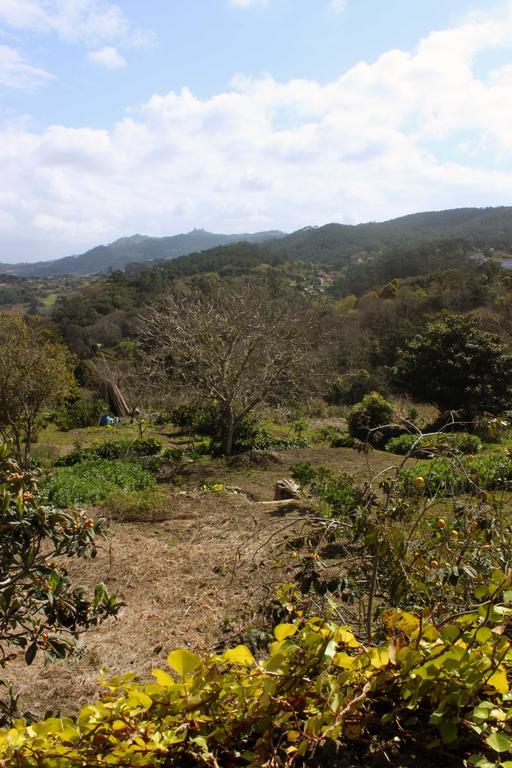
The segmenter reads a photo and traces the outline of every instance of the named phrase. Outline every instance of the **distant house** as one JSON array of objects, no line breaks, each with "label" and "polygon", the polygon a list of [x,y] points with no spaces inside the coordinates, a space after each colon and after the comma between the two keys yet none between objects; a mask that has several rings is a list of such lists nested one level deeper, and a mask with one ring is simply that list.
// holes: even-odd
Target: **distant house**
[{"label": "distant house", "polygon": [[511,270],[512,270],[512,258],[505,258],[501,260],[501,265],[504,269]]}]

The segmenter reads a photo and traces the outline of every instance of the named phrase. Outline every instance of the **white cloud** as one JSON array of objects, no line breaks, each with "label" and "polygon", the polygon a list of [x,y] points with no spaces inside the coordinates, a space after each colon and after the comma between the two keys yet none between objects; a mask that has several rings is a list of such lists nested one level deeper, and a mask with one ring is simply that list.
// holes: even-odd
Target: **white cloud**
[{"label": "white cloud", "polygon": [[499,11],[472,17],[454,28],[430,33],[413,51],[390,50],[373,62],[360,62],[326,85],[310,80],[278,82],[270,77],[255,79],[236,76],[229,90],[208,99],[199,99],[187,89],[151,97],[148,102],[106,130],[53,126],[42,132],[30,131],[25,125],[13,125],[0,135],[0,261],[16,253],[36,257],[65,255],[136,231],[162,235],[202,226],[219,231],[244,231],[279,227],[291,230],[305,225],[383,219],[413,211],[472,205],[512,204],[512,69],[510,64],[482,72],[482,55],[501,48],[512,49],[512,2]]},{"label": "white cloud", "polygon": [[89,52],[88,58],[95,63],[112,70],[124,68],[127,64],[126,59],[120,54],[116,48],[109,46],[107,46],[97,50]]},{"label": "white cloud", "polygon": [[347,5],[347,0],[330,0],[329,4],[331,9],[337,14],[341,14],[345,9]]},{"label": "white cloud", "polygon": [[8,46],[0,45],[0,86],[11,88],[27,90],[31,90],[50,81],[53,77],[50,73],[43,69],[34,66],[27,62],[19,52]]},{"label": "white cloud", "polygon": [[0,20],[14,29],[29,30],[39,33],[53,32],[62,40],[69,43],[81,42],[90,45],[95,45],[102,41],[121,38],[124,42],[137,45],[150,43],[153,38],[153,34],[143,30],[134,30],[118,5],[100,0],[0,0]]}]

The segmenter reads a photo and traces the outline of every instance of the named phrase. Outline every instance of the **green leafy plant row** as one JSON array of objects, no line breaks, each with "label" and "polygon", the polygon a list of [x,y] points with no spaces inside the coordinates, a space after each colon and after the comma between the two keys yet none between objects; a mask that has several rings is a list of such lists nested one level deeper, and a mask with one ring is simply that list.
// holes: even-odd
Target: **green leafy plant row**
[{"label": "green leafy plant row", "polygon": [[247,646],[239,645],[204,659],[185,648],[172,651],[167,658],[169,669],[154,669],[152,682],[139,683],[133,674],[103,681],[104,691],[99,701],[83,708],[77,718],[53,718],[28,726],[22,719],[0,733],[0,759],[7,765],[59,768],[98,766],[247,766],[251,768],[337,764],[332,755],[343,754],[353,764],[367,765],[376,744],[393,751],[399,765],[412,765],[420,754],[423,763],[511,768],[507,755],[512,748],[512,735],[509,679],[512,671],[512,645],[504,628],[512,611],[510,582],[504,573],[496,572],[489,586],[479,590],[474,609],[440,626],[427,615],[391,610],[383,616],[383,642],[373,646],[363,645],[348,627],[323,618],[300,619],[292,610],[288,622],[277,625],[266,656],[256,660]]},{"label": "green leafy plant row", "polygon": [[45,489],[50,503],[62,508],[98,503],[116,490],[139,491],[156,488],[155,478],[135,460],[123,459],[88,459],[74,465],[57,469],[47,482]]},{"label": "green leafy plant row", "polygon": [[274,436],[264,432],[261,432],[254,440],[251,447],[255,450],[260,450],[281,451],[299,448],[306,448],[309,444],[306,438],[295,436],[290,438]]},{"label": "green leafy plant row", "polygon": [[475,454],[482,450],[482,442],[478,436],[463,432],[459,433],[436,433],[431,435],[411,434],[404,434],[393,438],[386,443],[385,450],[391,453],[402,455],[412,454],[419,455],[434,452],[438,453],[440,452],[456,454]]},{"label": "green leafy plant row", "polygon": [[161,452],[163,445],[161,441],[155,438],[142,438],[134,440],[111,440],[98,443],[86,448],[79,448],[57,459],[56,466],[72,466],[80,462],[93,459],[103,459],[110,460],[134,456],[154,456]]}]

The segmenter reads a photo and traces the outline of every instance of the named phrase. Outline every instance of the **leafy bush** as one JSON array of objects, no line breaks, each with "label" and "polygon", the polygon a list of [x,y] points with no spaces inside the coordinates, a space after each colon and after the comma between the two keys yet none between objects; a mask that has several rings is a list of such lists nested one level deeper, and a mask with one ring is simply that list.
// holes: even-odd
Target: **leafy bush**
[{"label": "leafy bush", "polygon": [[[377,392],[372,392],[364,397],[361,402],[354,406],[349,413],[347,420],[349,432],[351,436],[366,442],[370,442],[375,445],[381,445],[385,439],[383,433],[378,428],[390,424],[393,418],[393,407],[391,403],[386,400]],[[390,428],[385,431],[388,440],[389,438]]]},{"label": "leafy bush", "polygon": [[111,440],[98,443],[86,448],[81,448],[73,451],[61,457],[56,461],[56,465],[61,467],[72,466],[80,462],[96,459],[112,460],[127,457],[155,456],[161,452],[163,445],[161,441],[155,438],[142,438],[134,440]]},{"label": "leafy bush", "polygon": [[445,452],[464,454],[474,454],[479,452],[482,448],[482,442],[478,436],[462,432],[460,433],[437,433],[433,435],[405,434],[393,438],[386,443],[385,450],[392,453],[402,455],[408,455],[414,447],[414,454],[437,452]]},{"label": "leafy bush", "polygon": [[246,768],[335,765],[341,764],[381,766],[383,748],[391,764],[405,766],[418,765],[418,750],[428,765],[506,766],[501,756],[511,749],[509,677],[512,673],[512,644],[503,630],[503,615],[510,613],[510,584],[504,573],[497,572],[491,585],[479,592],[476,609],[441,626],[423,616],[398,610],[387,611],[381,645],[365,646],[348,627],[323,618],[299,619],[290,607],[289,620],[276,626],[268,654],[256,663],[248,647],[242,644],[204,659],[184,647],[173,651],[166,657],[170,670],[154,669],[152,683],[138,683],[133,674],[103,682],[106,689],[98,703],[84,707],[76,720],[55,718],[29,727],[19,719],[10,730],[0,731],[0,758],[7,765],[70,768],[75,765],[92,768],[101,765],[176,766],[228,766]]},{"label": "leafy bush", "polygon": [[344,476],[344,477],[322,482],[315,483],[312,488],[317,497],[328,505],[330,514],[336,517],[340,517],[352,513],[361,501],[361,493],[350,476]]},{"label": "leafy bush", "polygon": [[400,480],[404,491],[409,494],[421,492],[432,496],[436,494],[453,496],[477,489],[488,490],[512,490],[512,460],[507,456],[486,455],[478,457],[463,457],[459,459],[437,458],[430,461],[423,461],[401,471]]},{"label": "leafy bush", "polygon": [[77,464],[60,468],[55,471],[46,484],[46,490],[49,501],[61,508],[66,508],[86,504],[95,504],[103,500],[111,493],[118,490],[139,491],[156,487],[156,481],[150,473],[141,467],[137,461],[126,459],[107,460],[103,459],[86,459]]},{"label": "leafy bush", "polygon": [[72,429],[91,427],[97,425],[102,414],[108,411],[108,407],[105,402],[87,395],[84,395],[72,401],[67,402],[63,407],[54,413],[53,419],[57,426],[63,431],[68,431]]},{"label": "leafy bush", "polygon": [[323,466],[316,468],[309,463],[298,463],[291,467],[292,478],[303,488],[309,486],[313,495],[327,507],[323,512],[328,512],[329,516],[340,517],[353,511],[362,501],[362,495],[352,477],[346,474],[335,479],[331,470]]},{"label": "leafy bush", "polygon": [[170,499],[160,492],[155,490],[148,489],[143,491],[119,490],[109,493],[102,504],[102,510],[109,519],[120,522],[158,522],[168,519],[170,512]]},{"label": "leafy bush", "polygon": [[182,404],[177,406],[171,411],[170,416],[172,423],[179,427],[185,434],[192,435],[198,434],[213,437],[217,435],[218,431],[218,421],[219,413],[218,408],[213,402],[203,401],[201,404],[195,403]]},{"label": "leafy bush", "polygon": [[311,485],[318,476],[318,471],[311,463],[297,463],[291,467],[291,477],[301,486]]}]

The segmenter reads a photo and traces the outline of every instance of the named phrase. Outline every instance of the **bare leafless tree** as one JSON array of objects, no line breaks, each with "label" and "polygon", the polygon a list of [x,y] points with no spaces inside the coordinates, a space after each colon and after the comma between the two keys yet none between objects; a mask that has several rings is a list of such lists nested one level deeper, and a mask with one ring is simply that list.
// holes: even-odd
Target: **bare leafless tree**
[{"label": "bare leafless tree", "polygon": [[221,424],[223,454],[231,455],[234,433],[244,418],[265,404],[294,399],[314,385],[318,357],[315,352],[318,323],[313,321],[314,311],[310,303],[296,292],[284,287],[277,287],[254,281],[216,281],[208,287],[197,287],[184,292],[173,290],[159,304],[149,309],[141,320],[141,337],[146,348],[152,351],[166,372],[167,387],[172,382],[178,382],[192,400],[206,399],[218,402]]}]

